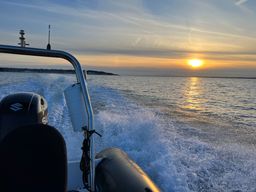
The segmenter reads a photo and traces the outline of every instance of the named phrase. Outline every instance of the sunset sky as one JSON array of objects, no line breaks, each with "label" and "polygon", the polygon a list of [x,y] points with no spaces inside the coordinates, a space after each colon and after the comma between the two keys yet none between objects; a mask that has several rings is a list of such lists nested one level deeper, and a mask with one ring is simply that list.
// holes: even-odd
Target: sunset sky
[{"label": "sunset sky", "polygon": [[[256,0],[250,0],[71,0],[34,1],[26,0],[0,0],[0,44],[17,45],[20,29],[25,29],[27,40],[31,47],[45,48],[47,43],[48,24],[52,25],[52,48],[65,50],[74,54],[85,67],[85,69],[97,69],[127,75],[191,75],[256,77]],[[34,62],[39,64],[37,66],[60,68],[65,67],[65,63],[59,60],[24,57],[16,57],[1,54],[0,66],[12,66],[20,64],[29,66]],[[192,59],[200,59],[204,64],[196,69],[187,64]],[[51,66],[46,63],[51,63]]]}]

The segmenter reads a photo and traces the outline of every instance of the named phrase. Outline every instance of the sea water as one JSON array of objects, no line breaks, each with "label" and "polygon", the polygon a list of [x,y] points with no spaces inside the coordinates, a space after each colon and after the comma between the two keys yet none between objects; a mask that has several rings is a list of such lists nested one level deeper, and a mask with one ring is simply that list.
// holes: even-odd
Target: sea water
[{"label": "sea water", "polygon": [[[95,127],[104,137],[96,137],[96,152],[108,147],[118,147],[124,150],[132,159],[136,161],[163,191],[256,191],[256,85],[256,79],[199,78],[195,77],[143,77],[121,76],[89,76],[88,81],[90,94],[95,115]],[[0,99],[11,93],[29,91],[37,92],[45,97],[49,106],[49,123],[58,129],[66,140],[69,160],[79,160],[81,155],[81,143],[83,138],[80,133],[73,132],[63,93],[63,89],[76,81],[73,75],[27,73],[0,73]]]}]

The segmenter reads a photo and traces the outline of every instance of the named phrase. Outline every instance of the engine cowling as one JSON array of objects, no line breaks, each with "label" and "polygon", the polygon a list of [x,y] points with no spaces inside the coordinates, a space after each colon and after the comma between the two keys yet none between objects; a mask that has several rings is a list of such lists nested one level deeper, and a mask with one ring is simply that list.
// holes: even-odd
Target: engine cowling
[{"label": "engine cowling", "polygon": [[35,93],[29,92],[26,92],[22,93],[17,93],[9,95],[3,98],[0,103],[0,141],[10,132],[14,129],[21,126],[40,123],[41,124],[47,124],[48,122],[48,106],[46,100],[40,95]]}]

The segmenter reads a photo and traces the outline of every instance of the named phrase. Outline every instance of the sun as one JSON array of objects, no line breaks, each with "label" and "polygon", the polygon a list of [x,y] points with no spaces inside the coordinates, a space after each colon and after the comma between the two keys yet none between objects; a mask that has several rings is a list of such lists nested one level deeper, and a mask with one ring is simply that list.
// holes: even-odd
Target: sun
[{"label": "sun", "polygon": [[202,66],[203,64],[203,60],[197,59],[190,59],[190,61],[189,59],[187,63],[194,68],[198,68]]}]

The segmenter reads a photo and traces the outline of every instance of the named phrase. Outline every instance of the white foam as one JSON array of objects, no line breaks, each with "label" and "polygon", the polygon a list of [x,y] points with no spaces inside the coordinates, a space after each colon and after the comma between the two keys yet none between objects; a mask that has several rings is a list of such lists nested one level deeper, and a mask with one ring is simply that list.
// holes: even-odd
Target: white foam
[{"label": "white foam", "polygon": [[[242,145],[232,140],[227,143],[220,144],[203,140],[202,138],[212,137],[212,133],[197,127],[186,124],[180,124],[174,121],[171,117],[164,114],[157,109],[151,109],[141,105],[127,98],[124,93],[108,87],[97,84],[93,84],[93,80],[90,81],[90,91],[95,113],[95,127],[97,131],[103,134],[102,138],[96,137],[96,150],[98,151],[107,147],[118,147],[122,149],[145,170],[163,191],[256,191],[255,179],[256,173],[256,166],[255,161],[256,155],[254,147]],[[76,160],[80,159],[81,153],[81,144],[83,138],[81,134],[73,132],[70,121],[66,105],[62,91],[70,84],[74,83],[74,78],[69,76],[38,74],[30,74],[27,77],[13,74],[13,78],[4,78],[1,73],[0,90],[0,98],[3,98],[5,95],[19,91],[34,91],[44,96],[48,102],[49,106],[49,123],[59,129],[66,140],[69,160]]]}]

